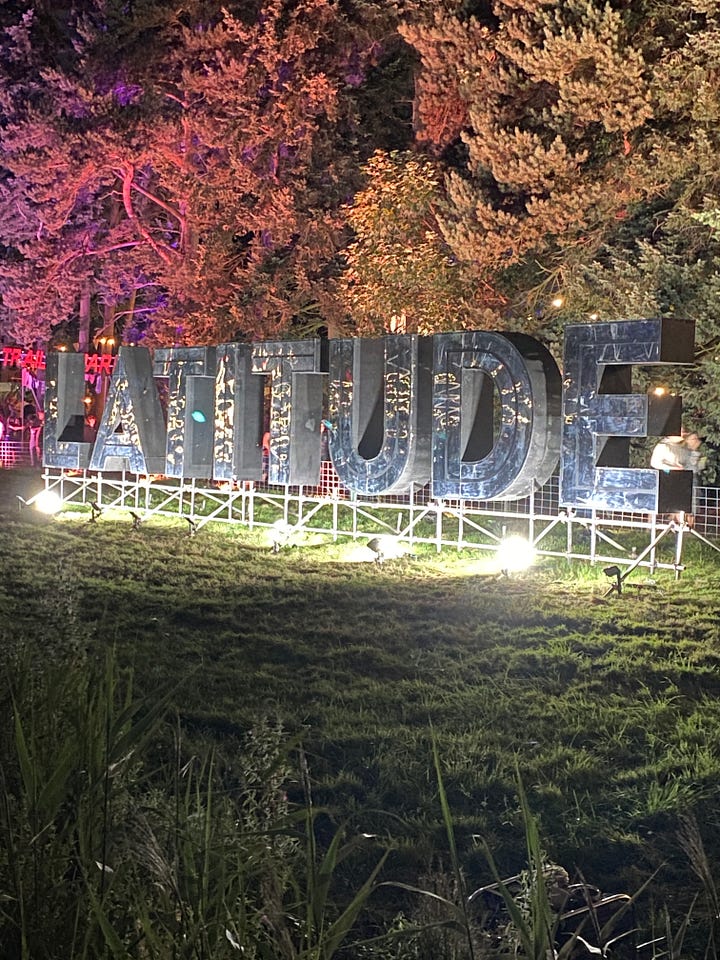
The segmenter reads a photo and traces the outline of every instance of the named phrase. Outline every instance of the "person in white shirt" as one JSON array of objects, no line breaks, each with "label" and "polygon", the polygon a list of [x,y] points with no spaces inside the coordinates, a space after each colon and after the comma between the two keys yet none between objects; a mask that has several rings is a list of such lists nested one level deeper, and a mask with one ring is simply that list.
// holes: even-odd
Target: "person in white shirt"
[{"label": "person in white shirt", "polygon": [[653,468],[666,471],[675,470],[688,470],[696,474],[704,468],[706,462],[700,451],[701,441],[696,432],[684,432],[679,436],[669,436],[662,439],[655,447],[652,452],[650,464]]}]

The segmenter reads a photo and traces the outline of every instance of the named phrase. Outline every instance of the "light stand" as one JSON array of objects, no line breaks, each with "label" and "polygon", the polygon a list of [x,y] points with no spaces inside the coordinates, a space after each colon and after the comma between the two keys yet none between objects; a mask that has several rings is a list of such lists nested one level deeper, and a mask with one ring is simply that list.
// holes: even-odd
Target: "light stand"
[{"label": "light stand", "polygon": [[623,576],[620,569],[616,564],[612,566],[609,566],[603,569],[603,573],[610,578],[615,578],[615,581],[606,594],[607,597],[614,592],[621,596],[622,590],[622,586]]}]

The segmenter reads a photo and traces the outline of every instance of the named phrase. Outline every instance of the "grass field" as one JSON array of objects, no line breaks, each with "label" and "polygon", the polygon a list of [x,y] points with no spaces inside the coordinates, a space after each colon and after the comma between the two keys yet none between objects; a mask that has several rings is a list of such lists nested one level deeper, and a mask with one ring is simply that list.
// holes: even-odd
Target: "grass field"
[{"label": "grass field", "polygon": [[[88,523],[89,512],[50,519],[18,507],[16,494],[37,483],[37,474],[0,473],[0,639],[6,651],[30,650],[40,667],[74,658],[79,651],[93,661],[112,646],[120,668],[133,667],[135,691],[150,698],[171,690],[169,716],[177,716],[187,756],[202,754],[210,743],[230,755],[263,717],[303,744],[315,804],[327,809],[327,830],[346,819],[392,848],[382,876],[412,882],[440,873],[449,856],[432,753],[434,734],[462,867],[470,888],[493,879],[476,838],[486,840],[503,874],[524,868],[523,816],[517,794],[520,777],[549,858],[607,891],[635,891],[656,872],[648,893],[682,917],[701,884],[688,856],[688,823],[696,822],[711,871],[720,859],[720,555],[693,539],[686,546],[687,570],[677,582],[671,573],[636,574],[622,595],[611,594],[601,569],[542,559],[528,574],[497,578],[477,553],[431,553],[380,563],[352,562],[351,545],[320,540],[272,554],[261,532],[210,525],[191,538],[181,522],[157,518],[134,530],[126,513]],[[301,786],[289,779],[289,800],[301,799]]]}]

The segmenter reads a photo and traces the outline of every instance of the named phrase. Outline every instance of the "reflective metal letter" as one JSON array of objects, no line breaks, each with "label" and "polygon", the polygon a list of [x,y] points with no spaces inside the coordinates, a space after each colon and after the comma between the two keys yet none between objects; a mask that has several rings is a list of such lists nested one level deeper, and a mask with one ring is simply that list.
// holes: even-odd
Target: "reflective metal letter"
[{"label": "reflective metal letter", "polygon": [[44,405],[45,417],[43,435],[43,466],[76,469],[87,468],[92,444],[83,442],[85,410],[84,400],[85,390],[85,355],[60,352],[52,352],[47,354],[46,369],[46,387]]},{"label": "reflective metal letter", "polygon": [[168,377],[168,397],[165,474],[172,477],[198,477],[209,478],[212,474],[215,370],[215,347],[175,347],[155,350],[153,372],[155,377]]},{"label": "reflective metal letter", "polygon": [[[664,399],[631,393],[631,365],[653,365],[667,363],[692,363],[694,359],[694,325],[692,321],[673,319],[639,320],[570,325],[565,332],[562,441],[560,483],[560,501],[563,505],[643,512],[690,508],[674,505],[664,496],[665,475],[652,469],[628,469],[628,441],[617,438],[644,437],[652,433],[679,432],[679,403],[672,412]],[[678,504],[674,494],[669,500]]]},{"label": "reflective metal letter", "polygon": [[92,470],[128,470],[137,474],[164,473],[165,424],[155,383],[153,379],[149,350],[141,347],[120,347],[90,463]]},{"label": "reflective metal letter", "polygon": [[297,485],[315,485],[319,482],[320,462],[320,427],[322,416],[322,396],[325,377],[322,353],[324,342],[317,338],[297,341],[271,341],[253,344],[252,373],[271,375],[271,399],[269,481],[274,484]]},{"label": "reflective metal letter", "polygon": [[341,482],[350,490],[363,494],[382,494],[405,491],[414,483],[422,485],[428,483],[430,463],[431,365],[432,344],[430,338],[411,335],[392,335],[374,340],[343,339],[331,341],[329,403],[329,418],[332,425],[329,440],[330,455]]},{"label": "reflective metal letter", "polygon": [[217,371],[215,389],[214,478],[220,480],[260,480],[262,476],[262,448],[263,381],[260,377],[252,376],[252,348],[249,344],[225,343],[217,346]]},{"label": "reflective metal letter", "polygon": [[[432,492],[435,497],[485,500],[521,498],[531,493],[535,485],[542,485],[551,476],[557,462],[560,447],[559,432],[561,381],[557,364],[544,346],[529,336],[476,331],[435,335],[434,340],[433,438],[433,475]],[[494,400],[499,400],[499,409],[494,416]]]}]

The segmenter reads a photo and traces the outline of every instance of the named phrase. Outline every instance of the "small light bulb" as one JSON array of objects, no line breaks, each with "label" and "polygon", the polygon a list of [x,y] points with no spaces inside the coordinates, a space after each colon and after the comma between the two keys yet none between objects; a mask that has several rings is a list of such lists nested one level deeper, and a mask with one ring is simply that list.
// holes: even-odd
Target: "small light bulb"
[{"label": "small light bulb", "polygon": [[558,296],[551,301],[551,305],[555,308],[560,308],[564,305],[564,300],[562,297]]}]

